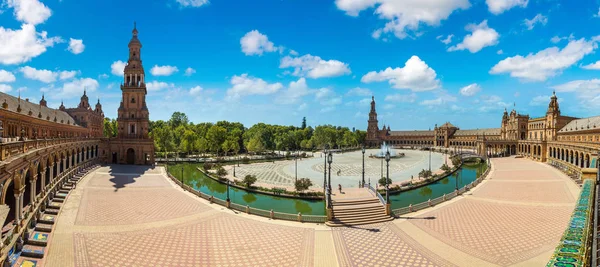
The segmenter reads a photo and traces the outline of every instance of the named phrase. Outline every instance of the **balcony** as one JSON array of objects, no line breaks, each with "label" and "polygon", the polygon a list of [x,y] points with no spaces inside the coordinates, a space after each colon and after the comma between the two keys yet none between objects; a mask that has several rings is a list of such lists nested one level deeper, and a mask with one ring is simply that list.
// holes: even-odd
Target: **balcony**
[{"label": "balcony", "polygon": [[43,139],[31,139],[23,141],[17,141],[16,142],[17,138],[2,138],[2,143],[0,143],[0,164],[12,158],[18,157],[22,154],[30,152],[34,150],[45,148],[62,144],[73,143],[94,143],[100,140],[100,138],[65,138]]}]

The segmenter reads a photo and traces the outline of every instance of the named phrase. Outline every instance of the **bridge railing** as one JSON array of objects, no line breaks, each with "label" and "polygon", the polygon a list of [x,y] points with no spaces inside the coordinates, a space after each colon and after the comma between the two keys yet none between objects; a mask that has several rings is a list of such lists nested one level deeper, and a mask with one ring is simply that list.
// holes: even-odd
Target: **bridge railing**
[{"label": "bridge railing", "polygon": [[367,185],[367,186],[370,191],[375,194],[382,204],[383,205],[385,206],[386,204],[386,202],[382,195],[370,184]]},{"label": "bridge railing", "polygon": [[65,138],[43,139],[31,139],[23,141],[16,141],[6,142],[9,138],[5,138],[0,145],[0,161],[5,161],[11,158],[18,156],[31,150],[39,149],[53,146],[63,144],[78,142],[85,142],[87,141],[92,142],[97,141],[100,139],[90,138]]}]

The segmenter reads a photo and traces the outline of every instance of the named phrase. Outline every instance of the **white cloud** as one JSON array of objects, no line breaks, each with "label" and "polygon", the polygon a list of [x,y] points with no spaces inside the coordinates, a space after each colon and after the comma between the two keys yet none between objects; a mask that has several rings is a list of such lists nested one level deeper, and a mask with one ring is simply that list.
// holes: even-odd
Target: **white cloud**
[{"label": "white cloud", "polygon": [[274,45],[270,40],[269,42],[267,35],[262,34],[257,30],[252,30],[244,35],[240,40],[241,48],[243,53],[248,56],[253,55],[261,55],[265,52],[283,51],[283,47],[278,47]]},{"label": "white cloud", "polygon": [[321,113],[326,113],[331,112],[335,110],[335,106],[327,106],[329,107],[325,107],[320,110]]},{"label": "white cloud", "polygon": [[579,61],[585,56],[593,52],[597,48],[597,44],[595,40],[586,41],[583,37],[582,39],[571,41],[562,49],[555,47],[551,47],[540,51],[535,54],[531,53],[524,57],[519,55],[507,58],[497,63],[490,71],[491,74],[495,74],[510,73],[511,77],[519,78],[530,81],[544,81],[550,77],[555,76],[563,70],[573,65]]},{"label": "white cloud", "polygon": [[373,95],[372,91],[366,88],[355,87],[355,88],[349,90],[346,95],[351,96],[369,96]]},{"label": "white cloud", "polygon": [[523,8],[527,7],[528,3],[529,0],[486,0],[486,3],[490,12],[496,15],[500,14],[514,7],[521,7]]},{"label": "white cloud", "polygon": [[185,74],[183,75],[187,76],[190,76],[196,73],[196,70],[190,67],[189,67],[185,70]]},{"label": "white cloud", "polygon": [[16,78],[13,73],[5,70],[0,70],[0,83],[12,82],[16,81]]},{"label": "white cloud", "polygon": [[178,68],[174,66],[164,65],[166,66],[162,66],[154,65],[156,66],[152,67],[150,71],[152,75],[157,76],[169,76],[178,71]]},{"label": "white cloud", "polygon": [[600,70],[600,61],[597,61],[597,62],[590,64],[582,66],[581,68],[589,70]]},{"label": "white cloud", "polygon": [[48,87],[41,88],[40,91],[48,93],[45,95],[55,99],[66,99],[71,98],[78,97],[82,94],[84,89],[86,90],[88,94],[97,90],[100,84],[94,79],[90,78],[81,78],[79,79],[73,79],[72,81],[64,83],[62,87],[54,87],[52,84]]},{"label": "white cloud", "polygon": [[301,78],[297,81],[293,81],[289,84],[288,88],[284,91],[276,98],[276,102],[280,104],[290,104],[295,103],[303,97],[314,92],[315,90],[310,89],[306,83],[306,78]]},{"label": "white cloud", "polygon": [[273,83],[271,84],[259,78],[252,77],[247,74],[243,74],[239,76],[235,75],[231,78],[230,82],[232,87],[227,90],[226,97],[229,100],[236,100],[243,96],[250,95],[266,95],[275,93],[284,87],[281,83]]},{"label": "white cloud", "polygon": [[335,2],[338,9],[345,11],[347,15],[356,16],[362,11],[376,6],[375,13],[379,18],[387,21],[386,25],[382,28],[375,31],[372,36],[378,39],[384,33],[392,33],[398,38],[402,39],[408,37],[410,33],[417,35],[421,34],[419,30],[420,26],[424,25],[435,26],[439,25],[441,21],[447,19],[451,13],[458,9],[467,9],[471,6],[468,0],[430,0],[426,1],[420,0],[405,0],[401,1],[395,0],[336,0]]},{"label": "white cloud", "polygon": [[52,11],[46,6],[38,0],[5,0],[4,3],[10,8],[14,8],[14,14],[17,20],[23,22],[27,24],[36,25],[44,22],[52,15]]},{"label": "white cloud", "polygon": [[454,96],[449,94],[444,90],[440,90],[435,92],[435,93],[437,97],[433,99],[423,100],[425,101],[420,102],[421,105],[433,107],[434,106],[439,106],[447,104],[452,102],[456,102],[457,100],[458,99]]},{"label": "white cloud", "polygon": [[298,52],[294,50],[290,50],[289,53],[290,55],[295,56],[299,55],[299,53]]},{"label": "white cloud", "polygon": [[286,56],[281,59],[280,68],[294,68],[293,76],[305,76],[313,79],[327,77],[335,77],[352,73],[347,63],[336,60],[324,60],[317,56],[313,56],[308,54],[300,57],[294,57]]},{"label": "white cloud", "polygon": [[541,14],[537,14],[535,17],[530,20],[529,19],[525,19],[523,23],[526,26],[527,30],[531,30],[534,28],[536,24],[546,25],[548,21],[548,18],[545,16]]},{"label": "white cloud", "polygon": [[600,107],[600,79],[594,79],[590,80],[576,80],[572,81],[562,84],[551,87],[555,89],[558,92],[562,92],[575,93],[576,96],[580,103],[580,106],[587,109],[595,111]]},{"label": "white cloud", "polygon": [[85,48],[85,46],[83,43],[82,39],[76,39],[70,38],[68,50],[69,51],[74,54],[79,54],[83,52]]},{"label": "white cloud", "polygon": [[113,75],[120,76],[124,76],[124,70],[127,64],[127,63],[120,60],[116,61],[111,64],[111,72]]},{"label": "white cloud", "polygon": [[40,55],[46,51],[48,47],[52,47],[54,44],[63,41],[58,37],[48,37],[46,31],[36,32],[35,26],[28,24],[23,24],[20,30],[14,30],[5,28],[0,26],[0,63],[7,65],[24,63],[30,61],[31,59]]},{"label": "white cloud", "polygon": [[551,96],[543,95],[542,95],[534,97],[530,102],[529,105],[534,106],[541,106],[546,104],[549,103],[550,100],[549,100]]},{"label": "white cloud", "polygon": [[4,84],[0,84],[0,92],[7,93],[11,91],[12,91],[12,87],[9,85]]},{"label": "white cloud", "polygon": [[416,101],[417,97],[418,96],[414,93],[410,93],[412,94],[396,94],[388,95],[385,97],[385,101],[390,102],[399,102],[412,103]]},{"label": "white cloud", "polygon": [[413,91],[426,91],[435,89],[440,87],[440,82],[437,78],[436,72],[417,56],[413,56],[408,60],[407,60],[403,68],[397,67],[393,69],[389,67],[384,70],[378,72],[374,71],[369,72],[361,78],[361,81],[365,83],[387,81],[391,84],[393,88],[402,89],[409,89]]},{"label": "white cloud", "polygon": [[59,74],[59,79],[62,80],[67,80],[75,77],[79,72],[77,71],[61,71],[61,72],[57,74]]},{"label": "white cloud", "polygon": [[98,77],[102,79],[106,79],[110,76],[108,75],[104,73],[105,74],[100,74]]},{"label": "white cloud", "polygon": [[479,111],[484,112],[494,111],[499,110],[512,106],[508,103],[502,101],[502,98],[496,95],[483,95],[480,97],[481,101],[481,106],[479,107]]},{"label": "white cloud", "polygon": [[199,86],[196,86],[192,88],[189,91],[190,95],[192,95],[196,96],[200,94],[203,90],[203,88]]},{"label": "white cloud", "polygon": [[396,106],[392,104],[387,104],[383,106],[383,109],[386,110],[394,109]]},{"label": "white cloud", "polygon": [[451,43],[454,36],[455,35],[451,34],[449,35],[445,38],[443,38],[443,35],[438,36],[435,38],[439,40],[443,43],[447,45]]},{"label": "white cloud", "polygon": [[481,86],[475,83],[467,86],[463,87],[460,89],[460,93],[461,95],[470,97],[475,95],[481,91]]},{"label": "white cloud", "polygon": [[150,91],[158,91],[163,89],[174,88],[175,88],[175,85],[173,83],[169,83],[156,81],[151,81],[153,82],[146,83],[147,90]]},{"label": "white cloud", "polygon": [[468,24],[465,28],[466,30],[471,32],[471,34],[466,35],[461,43],[458,44],[447,49],[451,51],[463,50],[468,49],[471,53],[475,53],[488,46],[493,46],[498,44],[499,34],[493,29],[488,27],[487,20],[485,20],[479,24]]},{"label": "white cloud", "polygon": [[209,3],[209,0],[175,0],[176,2],[180,4],[181,7],[200,7],[204,5]]},{"label": "white cloud", "polygon": [[598,13],[594,14],[594,17],[600,17],[600,9],[599,7]]},{"label": "white cloud", "polygon": [[329,106],[333,106],[338,105],[342,103],[342,98],[335,93],[332,89],[328,88],[322,88],[317,90],[315,95],[315,99],[321,103],[321,105]]},{"label": "white cloud", "polygon": [[497,53],[498,55],[502,55],[504,53],[502,49],[498,50]]},{"label": "white cloud", "polygon": [[57,80],[58,74],[50,70],[40,69],[39,70],[28,66],[24,66],[26,67],[22,67],[18,70],[23,74],[25,78],[33,80],[37,80],[46,83],[51,83]]},{"label": "white cloud", "polygon": [[551,42],[556,44],[563,40],[568,40],[570,41],[575,39],[574,35],[572,33],[568,36],[560,37],[559,36],[555,36],[551,38]]}]

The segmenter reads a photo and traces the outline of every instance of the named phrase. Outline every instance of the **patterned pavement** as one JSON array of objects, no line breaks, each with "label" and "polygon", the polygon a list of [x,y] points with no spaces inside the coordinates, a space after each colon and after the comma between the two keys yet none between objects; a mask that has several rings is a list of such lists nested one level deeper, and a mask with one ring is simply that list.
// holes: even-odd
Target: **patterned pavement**
[{"label": "patterned pavement", "polygon": [[[231,211],[182,191],[164,175],[164,169],[128,168],[124,166],[104,167],[85,177],[70,195],[57,219],[55,233],[48,247],[48,255],[38,266],[303,266],[514,266],[543,266],[566,226],[578,189],[575,184],[553,169],[541,164],[522,159],[495,159],[491,177],[472,191],[451,201],[388,223],[342,228],[330,228],[323,225],[273,220]],[[534,171],[535,179],[521,175],[528,170]]]}]

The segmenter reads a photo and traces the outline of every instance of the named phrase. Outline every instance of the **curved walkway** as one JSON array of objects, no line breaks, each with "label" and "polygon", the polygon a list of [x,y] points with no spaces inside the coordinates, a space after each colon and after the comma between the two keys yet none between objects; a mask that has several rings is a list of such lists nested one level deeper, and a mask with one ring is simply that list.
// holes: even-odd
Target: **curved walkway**
[{"label": "curved walkway", "polygon": [[568,222],[579,188],[565,176],[547,165],[523,159],[504,158],[493,160],[494,168],[489,179],[467,194],[437,206],[388,223],[349,228],[331,228],[321,225],[273,220],[231,211],[215,204],[210,204],[177,187],[166,177],[162,168],[149,169],[141,167],[121,166],[103,167],[85,177],[71,193],[59,215],[45,262],[47,266],[327,266],[544,266]]}]

